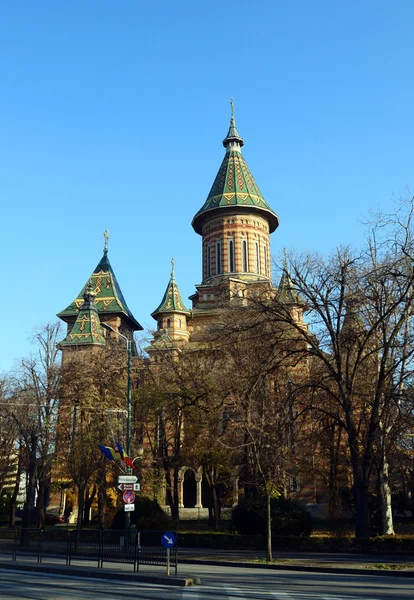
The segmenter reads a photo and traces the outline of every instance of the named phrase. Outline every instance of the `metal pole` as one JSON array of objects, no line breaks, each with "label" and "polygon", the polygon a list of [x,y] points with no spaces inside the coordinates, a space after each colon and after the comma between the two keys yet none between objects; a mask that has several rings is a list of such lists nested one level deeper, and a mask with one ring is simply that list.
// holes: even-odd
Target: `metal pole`
[{"label": "metal pole", "polygon": [[[127,353],[128,357],[127,368],[127,420],[126,443],[126,451],[128,456],[131,457],[131,340],[127,339]],[[125,512],[124,526],[127,531],[130,527],[130,512]],[[127,467],[127,473],[129,474],[133,473],[131,467]]]}]

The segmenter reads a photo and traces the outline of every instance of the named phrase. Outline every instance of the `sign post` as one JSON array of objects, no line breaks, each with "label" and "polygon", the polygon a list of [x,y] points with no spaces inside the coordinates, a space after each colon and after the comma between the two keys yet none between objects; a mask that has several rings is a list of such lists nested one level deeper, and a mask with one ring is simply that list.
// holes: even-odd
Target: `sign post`
[{"label": "sign post", "polygon": [[162,545],[166,548],[167,552],[167,576],[170,576],[170,548],[176,545],[176,537],[174,533],[172,532],[166,532],[161,536],[161,541]]}]

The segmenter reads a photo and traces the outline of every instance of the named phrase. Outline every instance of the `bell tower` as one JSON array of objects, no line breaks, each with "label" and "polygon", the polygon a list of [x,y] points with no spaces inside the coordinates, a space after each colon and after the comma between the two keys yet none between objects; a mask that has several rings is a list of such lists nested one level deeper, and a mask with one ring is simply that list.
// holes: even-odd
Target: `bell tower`
[{"label": "bell tower", "polygon": [[238,291],[252,284],[263,284],[271,286],[270,234],[279,226],[279,218],[266,202],[242,154],[243,140],[237,130],[234,113],[234,104],[231,100],[231,110],[230,127],[223,143],[225,154],[211,189],[204,204],[194,217],[192,223],[194,230],[202,236],[202,283],[196,286],[198,292],[192,296],[193,308],[198,308],[203,301],[211,304],[220,287],[220,297],[234,295],[234,287]]}]

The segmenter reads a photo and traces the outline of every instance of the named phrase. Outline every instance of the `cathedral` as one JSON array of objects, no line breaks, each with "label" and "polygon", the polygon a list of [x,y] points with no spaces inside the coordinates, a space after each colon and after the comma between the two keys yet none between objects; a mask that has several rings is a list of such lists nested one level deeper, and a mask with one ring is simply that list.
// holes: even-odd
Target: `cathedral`
[{"label": "cathedral", "polygon": [[[202,282],[195,285],[195,293],[189,298],[191,305],[187,307],[182,298],[175,277],[173,260],[171,275],[160,303],[151,314],[157,324],[147,351],[151,361],[157,363],[161,353],[167,349],[179,352],[203,341],[205,334],[214,323],[220,307],[243,304],[243,299],[258,292],[291,294],[287,273],[284,273],[277,288],[273,288],[271,266],[270,235],[279,227],[279,218],[264,198],[242,154],[244,142],[237,129],[232,102],[229,130],[223,141],[224,156],[207,198],[192,220],[192,228],[202,237]],[[74,350],[91,348],[106,345],[108,337],[121,336],[129,341],[132,354],[136,354],[133,332],[143,329],[128,307],[108,258],[107,233],[103,256],[78,295],[58,316],[67,324],[67,335],[60,344],[63,364]],[[202,474],[200,469],[191,474],[195,481],[194,508],[202,508],[201,480]],[[179,479],[179,491],[180,507],[184,506],[183,480],[188,469],[183,465]],[[301,319],[295,298],[290,298],[291,302]]]}]

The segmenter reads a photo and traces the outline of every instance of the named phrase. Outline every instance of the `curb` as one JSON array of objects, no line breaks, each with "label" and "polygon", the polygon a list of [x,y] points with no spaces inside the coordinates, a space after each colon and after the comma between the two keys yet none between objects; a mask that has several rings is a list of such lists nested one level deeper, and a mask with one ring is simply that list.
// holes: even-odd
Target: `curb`
[{"label": "curb", "polygon": [[180,559],[178,563],[220,566],[242,568],[253,568],[273,570],[309,572],[342,574],[361,575],[390,576],[414,578],[414,570],[405,570],[379,569],[361,569],[342,567],[327,567],[311,565],[275,564],[262,564],[246,562],[220,561],[197,559]]},{"label": "curb", "polygon": [[101,579],[121,580],[132,582],[141,582],[153,584],[166,585],[178,587],[186,587],[200,584],[200,580],[198,577],[188,578],[173,576],[163,576],[143,575],[135,573],[107,571],[95,568],[82,568],[69,566],[65,567],[43,565],[39,564],[33,565],[10,563],[4,563],[0,562],[0,569],[4,569],[42,573],[56,574],[60,575]]}]

